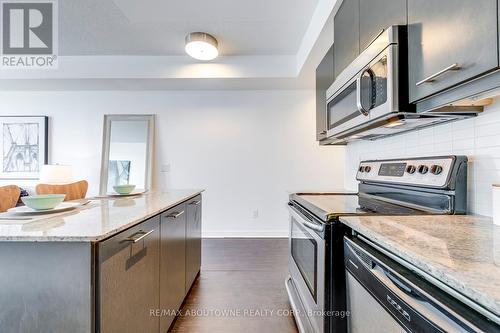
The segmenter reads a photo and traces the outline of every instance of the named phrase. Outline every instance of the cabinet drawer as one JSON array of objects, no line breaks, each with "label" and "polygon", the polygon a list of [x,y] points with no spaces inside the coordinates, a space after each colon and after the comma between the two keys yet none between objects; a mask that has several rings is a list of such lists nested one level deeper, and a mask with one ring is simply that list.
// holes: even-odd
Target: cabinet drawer
[{"label": "cabinet drawer", "polygon": [[[146,221],[124,231],[110,238],[99,243],[99,259],[100,263],[120,252],[126,248],[133,251],[135,250],[141,250],[145,244],[149,244],[149,240],[156,237],[156,241],[158,241],[159,231],[159,221],[160,217],[157,216]],[[143,237],[134,243],[133,239],[138,239],[139,237]],[[153,233],[147,234],[152,231]]]},{"label": "cabinet drawer", "polygon": [[497,0],[478,0],[474,1],[464,0],[408,0],[408,14],[409,70],[410,100],[414,102],[446,89],[498,67],[497,4]]},{"label": "cabinet drawer", "polygon": [[160,278],[160,309],[169,311],[171,315],[162,315],[160,322],[160,332],[166,332],[172,323],[175,317],[173,311],[178,310],[182,303],[186,294],[185,286],[186,280],[186,251],[185,247],[186,241],[186,219],[187,215],[185,202],[161,214],[161,221]]},{"label": "cabinet drawer", "polygon": [[159,318],[150,315],[150,310],[159,309],[159,280],[159,216],[150,219],[115,236],[98,244],[98,298],[99,314],[98,319],[101,332],[157,332],[159,323]]},{"label": "cabinet drawer", "polygon": [[201,195],[199,195],[187,202],[186,241],[186,281],[185,288],[187,293],[190,289],[200,270],[201,264],[201,231],[202,205],[202,200]]}]

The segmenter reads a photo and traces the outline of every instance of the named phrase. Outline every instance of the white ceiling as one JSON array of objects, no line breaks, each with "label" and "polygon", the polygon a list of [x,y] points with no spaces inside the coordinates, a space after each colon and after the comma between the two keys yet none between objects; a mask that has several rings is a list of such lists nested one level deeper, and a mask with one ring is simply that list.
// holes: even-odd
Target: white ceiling
[{"label": "white ceiling", "polygon": [[319,0],[93,0],[59,1],[59,52],[62,56],[79,55],[184,55],[184,37],[188,32],[201,31],[213,34],[220,41],[220,51],[223,56],[246,55],[293,55],[297,53]]},{"label": "white ceiling", "polygon": [[[283,89],[295,89],[314,88],[315,68],[333,42],[333,18],[342,0],[104,0],[59,1],[59,52],[57,68],[46,70],[0,69],[0,90],[126,90]],[[210,62],[199,62],[184,54],[184,36],[192,31],[202,31],[210,33],[217,37],[220,43],[221,56]]]}]

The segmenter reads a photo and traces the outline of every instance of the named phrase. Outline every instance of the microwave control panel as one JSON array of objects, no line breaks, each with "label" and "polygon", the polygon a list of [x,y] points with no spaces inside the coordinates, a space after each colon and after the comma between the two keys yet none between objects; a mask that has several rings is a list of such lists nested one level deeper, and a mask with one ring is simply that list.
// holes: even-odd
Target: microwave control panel
[{"label": "microwave control panel", "polygon": [[362,181],[367,181],[387,183],[394,183],[408,185],[438,187],[442,187],[446,186],[450,175],[453,169],[455,159],[452,157],[444,157],[442,158],[416,159],[398,160],[362,161],[359,166],[357,173],[357,180]]}]

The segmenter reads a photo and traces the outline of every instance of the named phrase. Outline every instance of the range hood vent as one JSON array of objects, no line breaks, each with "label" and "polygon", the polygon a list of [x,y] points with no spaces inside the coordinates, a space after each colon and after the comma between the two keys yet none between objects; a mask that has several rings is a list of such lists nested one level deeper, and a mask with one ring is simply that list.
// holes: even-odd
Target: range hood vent
[{"label": "range hood vent", "polygon": [[415,113],[404,113],[404,112],[392,114],[388,117],[384,117],[365,123],[361,126],[353,128],[330,139],[323,144],[330,145],[344,145],[350,142],[364,140],[376,140],[399,134],[445,123],[468,118],[475,116],[482,111],[482,107],[467,107],[458,112],[455,106],[447,110],[454,110],[454,113],[448,113],[442,108],[441,112]]}]

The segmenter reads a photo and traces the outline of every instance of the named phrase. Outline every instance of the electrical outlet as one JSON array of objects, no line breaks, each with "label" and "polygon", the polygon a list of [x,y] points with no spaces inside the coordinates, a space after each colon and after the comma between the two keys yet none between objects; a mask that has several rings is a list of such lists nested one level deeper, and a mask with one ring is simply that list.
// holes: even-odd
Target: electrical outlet
[{"label": "electrical outlet", "polygon": [[161,165],[161,172],[170,172],[171,168],[170,164],[165,164]]},{"label": "electrical outlet", "polygon": [[254,210],[252,213],[252,218],[255,219],[259,218],[259,210]]}]

